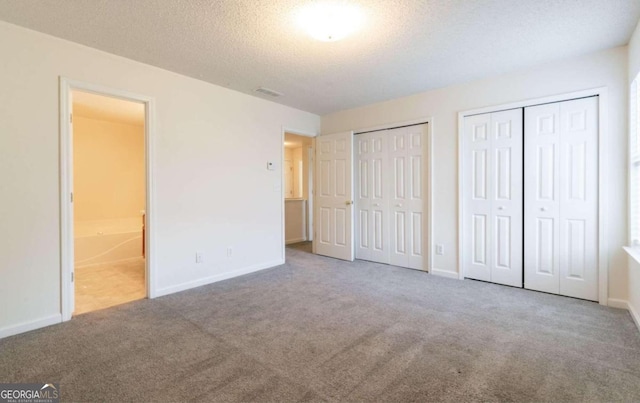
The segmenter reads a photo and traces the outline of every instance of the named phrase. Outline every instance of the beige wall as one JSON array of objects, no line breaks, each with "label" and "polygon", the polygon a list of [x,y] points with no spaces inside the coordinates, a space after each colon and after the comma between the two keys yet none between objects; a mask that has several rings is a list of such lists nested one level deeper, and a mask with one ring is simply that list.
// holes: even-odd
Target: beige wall
[{"label": "beige wall", "polygon": [[79,221],[134,217],[140,216],[140,210],[145,210],[145,192],[144,127],[83,117],[75,115],[73,127],[74,189],[74,220]]},{"label": "beige wall", "polygon": [[457,278],[459,269],[458,248],[458,112],[479,108],[606,86],[608,90],[608,109],[605,113],[609,119],[603,135],[606,141],[605,156],[607,162],[605,179],[610,195],[604,208],[607,224],[605,236],[608,242],[607,251],[609,266],[609,298],[627,300],[627,259],[622,247],[627,241],[627,128],[628,93],[627,72],[627,47],[619,47],[574,58],[551,63],[514,73],[421,93],[415,95],[348,110],[339,111],[322,117],[322,134],[327,134],[429,117],[433,118],[431,130],[433,134],[432,164],[433,214],[433,244],[444,244],[445,255],[433,255],[433,272]]}]

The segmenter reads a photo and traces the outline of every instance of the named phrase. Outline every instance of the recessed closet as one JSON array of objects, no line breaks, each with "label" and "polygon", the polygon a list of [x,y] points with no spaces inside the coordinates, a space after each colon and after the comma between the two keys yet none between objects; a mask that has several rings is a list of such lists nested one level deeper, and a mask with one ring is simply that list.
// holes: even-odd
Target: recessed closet
[{"label": "recessed closet", "polygon": [[462,186],[461,190],[462,228],[462,263],[465,277],[590,300],[598,300],[598,96],[589,97],[465,117],[462,141]]}]

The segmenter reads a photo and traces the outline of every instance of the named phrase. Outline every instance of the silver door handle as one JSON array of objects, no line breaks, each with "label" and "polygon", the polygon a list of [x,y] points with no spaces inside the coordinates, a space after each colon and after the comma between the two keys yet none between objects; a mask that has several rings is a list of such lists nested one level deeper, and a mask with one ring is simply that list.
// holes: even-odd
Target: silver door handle
[{"label": "silver door handle", "polygon": [[547,209],[546,207],[542,207],[541,206],[540,211],[544,212],[548,210]]},{"label": "silver door handle", "polygon": [[498,210],[503,210],[506,208],[504,206],[500,206],[499,205]]}]

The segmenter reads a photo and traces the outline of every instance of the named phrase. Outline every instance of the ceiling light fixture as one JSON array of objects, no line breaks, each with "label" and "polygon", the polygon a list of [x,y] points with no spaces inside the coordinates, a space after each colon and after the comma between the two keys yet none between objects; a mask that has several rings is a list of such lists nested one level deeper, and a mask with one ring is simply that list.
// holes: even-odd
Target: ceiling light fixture
[{"label": "ceiling light fixture", "polygon": [[307,31],[310,36],[321,41],[337,41],[344,38],[358,29],[362,24],[362,13],[356,6],[340,2],[328,3],[317,3],[311,4],[301,9],[298,13],[297,20],[300,27]]}]

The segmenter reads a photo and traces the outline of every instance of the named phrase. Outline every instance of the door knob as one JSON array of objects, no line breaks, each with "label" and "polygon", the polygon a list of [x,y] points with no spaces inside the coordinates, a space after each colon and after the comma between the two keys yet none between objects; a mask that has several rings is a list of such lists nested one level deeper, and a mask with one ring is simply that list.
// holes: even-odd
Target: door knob
[{"label": "door knob", "polygon": [[346,201],[345,204],[348,205],[352,205],[353,203],[353,201]]},{"label": "door knob", "polygon": [[499,205],[498,210],[503,210],[506,208],[504,206],[500,206]]},{"label": "door knob", "polygon": [[399,203],[394,206],[398,207],[402,207],[402,205],[403,204]]},{"label": "door knob", "polygon": [[378,207],[381,205],[378,203],[374,203],[373,205],[374,207]]},{"label": "door knob", "polygon": [[546,207],[542,207],[541,206],[540,211],[544,212],[548,210],[547,209]]}]

